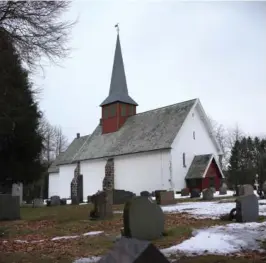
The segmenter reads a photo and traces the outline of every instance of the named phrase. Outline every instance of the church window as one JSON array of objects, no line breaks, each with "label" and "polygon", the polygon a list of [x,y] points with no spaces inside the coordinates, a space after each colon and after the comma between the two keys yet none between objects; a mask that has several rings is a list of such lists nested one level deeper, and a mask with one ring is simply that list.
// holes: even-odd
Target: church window
[{"label": "church window", "polygon": [[116,115],[116,105],[114,104],[112,105],[110,105],[109,108],[109,117],[115,117]]},{"label": "church window", "polygon": [[184,152],[183,155],[183,167],[186,167],[186,157]]},{"label": "church window", "polygon": [[104,107],[103,110],[103,118],[106,119],[108,118],[108,108],[110,107],[106,106],[108,107]]},{"label": "church window", "polygon": [[134,113],[134,106],[133,105],[129,105],[129,115],[133,115]]},{"label": "church window", "polygon": [[195,141],[195,131],[193,131],[193,138]]},{"label": "church window", "polygon": [[122,104],[121,107],[121,116],[126,116],[126,105]]}]

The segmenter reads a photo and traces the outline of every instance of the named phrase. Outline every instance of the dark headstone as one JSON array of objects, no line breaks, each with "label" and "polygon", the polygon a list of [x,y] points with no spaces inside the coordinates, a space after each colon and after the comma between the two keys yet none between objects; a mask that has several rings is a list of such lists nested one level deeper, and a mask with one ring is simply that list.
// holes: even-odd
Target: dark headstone
[{"label": "dark headstone", "polygon": [[239,188],[239,196],[246,195],[252,195],[254,194],[254,190],[253,186],[249,184],[244,184],[246,185],[241,185]]},{"label": "dark headstone", "polygon": [[266,192],[266,180],[262,185],[262,190],[265,194]]},{"label": "dark headstone", "polygon": [[162,205],[169,205],[176,204],[175,195],[174,196],[174,191],[159,191],[161,192],[157,192],[156,196],[156,200],[157,204]]},{"label": "dark headstone", "polygon": [[190,198],[196,198],[200,197],[201,193],[199,189],[192,189],[190,194]]},{"label": "dark headstone", "polygon": [[227,189],[228,189],[226,184],[224,182],[221,187],[219,189],[219,195],[226,195],[227,193]]},{"label": "dark headstone", "polygon": [[132,199],[132,198],[136,196],[133,192],[123,190],[115,189],[113,191],[113,204],[117,205],[120,204],[124,204],[128,201]]},{"label": "dark headstone", "polygon": [[216,188],[214,187],[210,187],[210,188],[214,194],[215,192],[216,194]]},{"label": "dark headstone", "polygon": [[44,206],[44,200],[41,198],[35,198],[32,203],[33,204],[33,208],[39,208]]},{"label": "dark headstone", "polygon": [[124,233],[126,237],[131,237],[136,238],[142,240],[153,240],[161,237],[164,230],[164,214],[160,206],[155,203],[151,202],[147,197],[135,197],[130,200],[126,204],[124,208],[123,218],[124,226]]},{"label": "dark headstone", "polygon": [[92,212],[91,210],[90,215],[91,219],[95,220],[98,219],[107,219],[112,217],[113,215],[112,207],[113,197],[113,192],[111,191],[105,190],[107,191],[101,191],[97,193],[91,197],[91,200],[94,206]]},{"label": "dark headstone", "polygon": [[236,199],[236,215],[235,217],[237,222],[255,222],[258,220],[259,214],[259,208],[258,199],[256,195],[252,194],[253,195],[245,195],[241,196]]},{"label": "dark headstone", "polygon": [[10,194],[0,194],[0,221],[5,220],[16,220],[20,219],[20,200],[19,196],[13,196]]},{"label": "dark headstone", "polygon": [[139,240],[131,238],[122,237],[114,246],[112,250],[106,255],[99,260],[98,263],[169,263],[168,259],[151,243],[148,241]]},{"label": "dark headstone", "polygon": [[77,172],[75,169],[75,175],[71,182],[70,189],[71,187],[71,196],[72,204],[78,204],[83,202],[83,175],[81,174],[76,174],[78,173],[78,169]]},{"label": "dark headstone", "polygon": [[58,196],[52,196],[50,199],[51,203],[49,204],[52,206],[59,206],[60,204],[60,197]]},{"label": "dark headstone", "polygon": [[51,206],[51,200],[47,200],[46,203],[47,206]]},{"label": "dark headstone", "polygon": [[61,199],[60,200],[60,205],[66,205],[67,203],[67,199],[65,198]]},{"label": "dark headstone", "polygon": [[213,199],[214,195],[213,190],[210,188],[206,188],[208,189],[204,189],[202,193],[203,196],[202,197],[203,200],[209,201]]},{"label": "dark headstone", "polygon": [[181,196],[189,196],[190,192],[189,188],[183,188],[181,191]]},{"label": "dark headstone", "polygon": [[78,196],[72,196],[71,200],[71,204],[74,205],[79,205],[80,201],[79,203],[79,199]]},{"label": "dark headstone", "polygon": [[152,195],[147,191],[142,191],[140,194],[140,196],[149,197]]}]

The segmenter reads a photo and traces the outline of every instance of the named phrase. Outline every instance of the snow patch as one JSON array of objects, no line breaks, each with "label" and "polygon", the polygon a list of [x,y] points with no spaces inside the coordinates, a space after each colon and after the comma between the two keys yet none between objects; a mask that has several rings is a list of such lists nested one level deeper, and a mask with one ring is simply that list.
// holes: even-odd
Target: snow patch
[{"label": "snow patch", "polygon": [[92,232],[84,233],[83,236],[91,236],[98,235],[104,233],[104,231],[90,231]]},{"label": "snow patch", "polygon": [[94,256],[86,258],[81,258],[74,261],[73,263],[94,263],[100,260],[101,258],[102,257],[97,257]]},{"label": "snow patch", "polygon": [[266,222],[261,223],[236,223],[230,224],[223,226],[216,226],[209,228],[205,229],[197,230],[193,232],[193,237],[185,241],[180,244],[161,250],[165,254],[167,255],[175,253],[186,253],[187,255],[191,255],[214,254],[218,254],[223,255],[235,253],[240,251],[244,249],[253,250],[261,250],[260,248],[259,241],[262,241],[266,234]]}]

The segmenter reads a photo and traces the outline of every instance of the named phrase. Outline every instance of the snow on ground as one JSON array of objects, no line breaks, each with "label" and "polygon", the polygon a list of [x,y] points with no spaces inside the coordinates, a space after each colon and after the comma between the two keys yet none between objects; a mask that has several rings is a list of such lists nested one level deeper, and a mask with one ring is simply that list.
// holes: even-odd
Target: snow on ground
[{"label": "snow on ground", "polygon": [[236,253],[246,249],[251,250],[260,250],[260,245],[259,241],[265,240],[266,232],[266,222],[261,223],[234,223],[223,226],[216,226],[209,228],[194,231],[193,236],[189,239],[185,241],[178,245],[167,248],[162,250],[163,253],[167,255],[177,253],[184,253],[188,255],[215,254],[220,254],[222,255]]},{"label": "snow on ground", "polygon": [[[161,250],[166,256],[170,256],[172,254],[185,254],[188,256],[193,256],[207,254],[227,255],[231,254],[235,254],[244,250],[251,250],[262,251],[260,247],[260,241],[265,240],[266,232],[266,222],[261,223],[234,223],[223,226],[215,226],[208,228],[196,230],[193,233],[191,238],[177,245],[167,248]],[[93,263],[98,261],[101,257],[89,257],[87,258],[80,258],[72,263]]]},{"label": "snow on ground", "polygon": [[[55,237],[49,240],[54,241],[66,239],[73,239],[86,236],[90,236],[99,235],[105,232],[103,231],[90,231],[92,232],[88,232],[81,235],[67,236],[61,236]],[[22,240],[14,240],[15,242],[20,243],[38,243],[46,241],[47,240],[36,240],[32,241]],[[7,243],[8,241],[4,240],[6,241],[2,241],[3,243]]]}]

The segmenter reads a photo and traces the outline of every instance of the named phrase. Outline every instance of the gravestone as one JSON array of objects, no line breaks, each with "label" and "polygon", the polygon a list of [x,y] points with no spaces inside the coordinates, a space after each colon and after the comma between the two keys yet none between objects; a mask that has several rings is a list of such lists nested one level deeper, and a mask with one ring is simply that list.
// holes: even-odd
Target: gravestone
[{"label": "gravestone", "polygon": [[192,189],[190,194],[190,198],[199,198],[201,194],[200,190],[195,188],[196,189]]},{"label": "gravestone", "polygon": [[157,204],[162,205],[169,205],[176,204],[175,195],[174,196],[174,191],[159,191],[161,192],[157,192],[156,196],[156,200]]},{"label": "gravestone", "polygon": [[189,196],[190,192],[189,188],[183,188],[181,191],[181,196]]},{"label": "gravestone", "polygon": [[226,195],[227,193],[227,185],[224,183],[223,183],[219,190],[219,195]]},{"label": "gravestone", "polygon": [[39,208],[44,206],[44,200],[40,198],[36,198],[34,199],[32,205],[33,203],[33,208]]},{"label": "gravestone", "polygon": [[71,191],[71,200],[72,200],[71,204],[75,205],[83,202],[83,175],[80,174],[80,163],[78,162],[76,167],[74,171],[74,176],[72,180],[70,185]]},{"label": "gravestone", "polygon": [[19,201],[21,205],[23,201],[23,184],[21,183],[13,183],[12,186],[12,191],[11,189],[12,196],[19,196]]},{"label": "gravestone", "polygon": [[90,215],[91,219],[95,220],[98,219],[107,219],[112,217],[113,216],[112,205],[112,199],[113,195],[112,194],[112,190],[107,190],[105,191],[100,191],[91,197],[91,200],[94,206],[92,212],[91,210]]},{"label": "gravestone", "polygon": [[213,190],[210,188],[206,188],[208,189],[204,189],[202,193],[202,199],[208,201],[213,200],[214,196]]},{"label": "gravestone", "polygon": [[132,199],[132,198],[136,196],[133,192],[123,190],[115,189],[113,191],[113,204],[117,205],[120,204],[124,204],[128,201]]},{"label": "gravestone", "polygon": [[13,196],[10,194],[0,194],[0,221],[7,220],[16,220],[20,219],[20,201],[19,196]]},{"label": "gravestone", "polygon": [[58,196],[52,196],[50,199],[50,206],[59,206],[60,204],[60,197]]},{"label": "gravestone", "polygon": [[266,192],[266,180],[262,185],[262,190],[265,194]]},{"label": "gravestone", "polygon": [[125,204],[123,215],[124,229],[124,234],[126,237],[135,238],[142,240],[153,240],[158,238],[162,236],[164,229],[164,214],[160,206],[155,203],[151,202],[148,198],[139,196],[133,198]]},{"label": "gravestone", "polygon": [[249,184],[244,184],[246,185],[241,185],[239,188],[239,196],[246,195],[252,195],[254,194],[254,190],[253,186]]},{"label": "gravestone", "polygon": [[67,199],[66,198],[62,198],[61,200],[60,198],[60,205],[66,205],[67,203]]},{"label": "gravestone", "polygon": [[210,189],[214,192],[212,193],[216,193],[216,188],[214,187],[210,187]]},{"label": "gravestone", "polygon": [[91,203],[91,196],[89,194],[87,197],[87,203]]},{"label": "gravestone", "polygon": [[149,197],[152,195],[147,191],[142,191],[140,194],[140,196]]},{"label": "gravestone", "polygon": [[97,263],[169,263],[168,259],[149,241],[138,240],[133,238],[128,238],[122,237],[114,246],[110,252],[106,255],[101,258]]},{"label": "gravestone", "polygon": [[254,194],[250,195],[245,195],[241,196],[236,199],[236,213],[235,217],[237,222],[255,222],[258,220],[259,214],[259,205],[257,196]]}]

